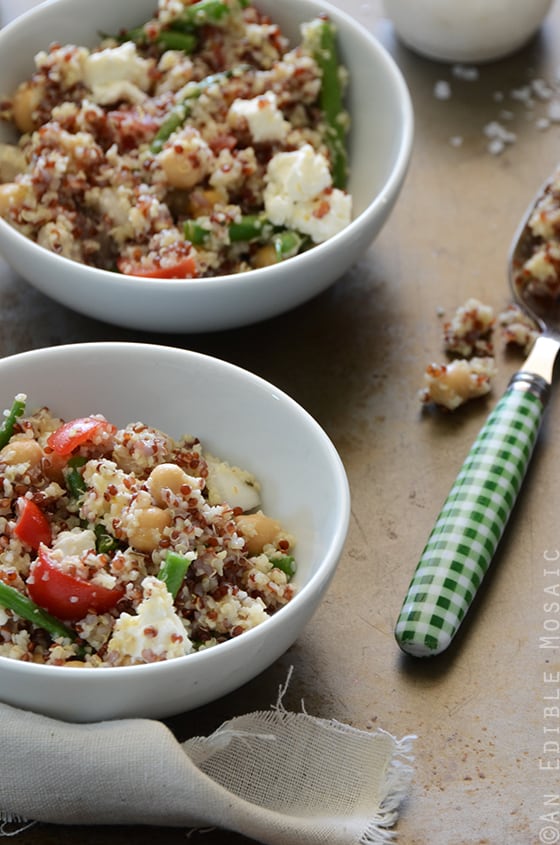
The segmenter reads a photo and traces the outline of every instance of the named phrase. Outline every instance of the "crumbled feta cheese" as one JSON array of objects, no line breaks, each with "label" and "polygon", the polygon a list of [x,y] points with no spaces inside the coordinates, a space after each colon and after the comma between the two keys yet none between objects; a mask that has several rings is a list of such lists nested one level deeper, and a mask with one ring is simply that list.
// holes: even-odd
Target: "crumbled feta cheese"
[{"label": "crumbled feta cheese", "polygon": [[277,153],[271,160],[268,165],[264,195],[265,213],[273,224],[295,229],[310,236],[315,243],[319,243],[332,236],[349,224],[351,217],[351,197],[343,191],[331,188],[332,182],[327,160],[321,153],[316,153],[310,145],[306,144],[296,151]]},{"label": "crumbled feta cheese", "polygon": [[79,557],[89,551],[95,550],[96,542],[95,534],[91,529],[83,530],[79,528],[60,532],[56,538],[52,546],[53,550],[59,552],[61,557],[65,559],[72,557]]},{"label": "crumbled feta cheese", "polygon": [[228,121],[236,123],[240,117],[247,121],[252,138],[256,142],[268,142],[281,141],[285,138],[290,127],[289,122],[284,119],[282,112],[278,107],[276,94],[270,90],[265,93],[252,99],[236,99],[229,108]]},{"label": "crumbled feta cheese", "polygon": [[148,576],[142,581],[143,599],[138,607],[136,616],[123,612],[117,620],[108,644],[108,652],[115,654],[117,662],[122,664],[151,662],[155,659],[168,659],[188,654],[194,649],[184,626],[173,607],[173,599],[163,581],[153,576]]},{"label": "crumbled feta cheese", "polygon": [[204,454],[208,467],[208,474],[206,482],[209,504],[216,505],[225,502],[232,507],[241,507],[245,512],[260,506],[261,502],[259,485],[254,476],[248,472],[237,467],[231,466],[226,462],[222,461],[210,454]]},{"label": "crumbled feta cheese", "polygon": [[84,61],[84,82],[92,90],[94,101],[103,104],[115,102],[119,99],[125,99],[136,102],[142,99],[150,84],[149,70],[151,62],[138,56],[135,45],[131,42],[126,42],[118,47],[105,49],[90,54]]},{"label": "crumbled feta cheese", "polygon": [[447,100],[451,98],[451,87],[449,83],[445,80],[440,80],[435,83],[433,92],[436,99],[441,100]]},{"label": "crumbled feta cheese", "polygon": [[444,348],[446,352],[464,357],[470,357],[475,354],[482,355],[492,354],[493,349],[490,334],[495,321],[494,313],[492,307],[484,304],[475,298],[469,298],[466,303],[458,308],[450,321],[446,322],[443,327],[444,335]]},{"label": "crumbled feta cheese", "polygon": [[524,351],[526,355],[529,352],[540,332],[538,327],[528,314],[523,311],[517,304],[510,304],[505,310],[498,315],[498,321],[501,328],[503,337],[506,344],[520,346]]}]

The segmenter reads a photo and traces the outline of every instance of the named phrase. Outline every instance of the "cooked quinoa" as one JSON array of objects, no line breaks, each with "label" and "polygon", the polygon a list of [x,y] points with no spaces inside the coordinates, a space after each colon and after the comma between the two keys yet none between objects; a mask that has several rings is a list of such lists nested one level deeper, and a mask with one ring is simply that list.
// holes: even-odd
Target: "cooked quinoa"
[{"label": "cooked quinoa", "polygon": [[537,202],[528,222],[528,234],[523,243],[525,254],[514,269],[517,283],[531,296],[557,299],[560,295],[560,171],[557,171]]},{"label": "cooked quinoa", "polygon": [[490,357],[493,352],[491,334],[495,320],[493,308],[472,297],[457,309],[451,320],[444,323],[444,348],[447,353],[465,358],[476,356]]},{"label": "cooked quinoa", "polygon": [[497,373],[493,357],[474,358],[468,359],[457,359],[445,364],[429,364],[424,373],[425,386],[420,392],[420,399],[424,404],[433,403],[452,412],[468,401],[485,395],[490,392],[493,378]]},{"label": "cooked quinoa", "polygon": [[[35,56],[35,72],[13,92],[6,92],[0,115],[20,132],[18,145],[0,144],[0,215],[25,236],[64,257],[103,269],[147,277],[190,278],[236,273],[273,264],[330,238],[351,222],[351,198],[345,187],[346,165],[344,141],[349,119],[341,104],[347,73],[337,62],[334,25],[322,17],[302,25],[300,43],[292,46],[276,24],[246,0],[160,0],[154,18],[139,27],[106,36],[94,49],[72,44],[50,44]],[[325,48],[325,32],[332,46]]]},{"label": "cooked quinoa", "polygon": [[276,520],[262,512],[259,482],[253,475],[208,453],[197,437],[186,435],[178,439],[137,421],[119,429],[98,414],[65,423],[45,407],[27,415],[23,393],[5,415],[0,435],[0,655],[29,662],[90,667],[141,664],[178,657],[222,643],[266,621],[293,598],[294,540]]}]

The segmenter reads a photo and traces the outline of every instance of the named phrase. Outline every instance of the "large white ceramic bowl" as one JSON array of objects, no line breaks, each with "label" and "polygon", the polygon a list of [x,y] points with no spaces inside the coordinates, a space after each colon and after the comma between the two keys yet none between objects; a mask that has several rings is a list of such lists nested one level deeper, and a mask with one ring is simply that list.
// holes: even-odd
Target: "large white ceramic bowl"
[{"label": "large white ceramic bowl", "polygon": [[[408,91],[399,69],[382,45],[353,19],[327,3],[316,0],[255,0],[256,4],[278,22],[295,44],[300,41],[299,24],[325,11],[338,27],[341,58],[350,75],[347,105],[351,117],[349,189],[353,196],[354,218],[350,226],[330,240],[281,264],[245,273],[202,280],[168,280],[136,279],[74,263],[29,241],[0,219],[0,252],[21,276],[52,298],[86,315],[125,327],[166,332],[194,332],[226,329],[245,325],[280,314],[312,298],[337,280],[368,247],[388,218],[401,189],[409,161],[413,136],[413,113]],[[99,31],[113,32],[151,18],[155,0],[48,0],[0,30],[0,95],[9,93],[33,71],[33,55],[53,42],[96,45]],[[6,125],[0,125],[0,141],[13,140]]]},{"label": "large white ceramic bowl", "polygon": [[154,664],[90,669],[36,665],[0,656],[0,701],[67,720],[82,722],[131,716],[162,717],[196,708],[237,688],[264,670],[295,641],[319,604],[333,576],[346,536],[349,518],[349,491],[345,470],[331,441],[310,415],[284,393],[255,375],[222,361],[193,352],[145,344],[101,343],[62,346],[23,353],[0,360],[0,407],[8,407],[18,392],[27,393],[29,408],[46,405],[66,419],[99,411],[119,426],[139,420],[177,436],[183,433],[197,434],[210,451],[255,473],[262,483],[263,509],[280,520],[297,539],[298,572],[293,581],[298,591],[289,604],[259,626],[230,641],[201,652]]}]

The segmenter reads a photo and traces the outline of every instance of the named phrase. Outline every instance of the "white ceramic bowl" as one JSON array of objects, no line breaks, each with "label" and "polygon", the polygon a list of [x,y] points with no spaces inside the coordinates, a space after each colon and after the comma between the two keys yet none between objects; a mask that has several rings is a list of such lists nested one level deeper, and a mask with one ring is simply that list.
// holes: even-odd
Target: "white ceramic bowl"
[{"label": "white ceramic bowl", "polygon": [[139,420],[177,436],[185,432],[198,435],[210,451],[257,474],[262,484],[263,508],[282,522],[297,537],[298,572],[294,579],[298,594],[272,618],[233,640],[198,653],[154,664],[92,669],[35,665],[0,656],[0,699],[7,703],[71,721],[91,721],[131,716],[162,717],[196,708],[237,688],[264,670],[294,642],[316,609],[332,579],[346,536],[349,517],[349,491],[345,471],[335,448],[322,429],[295,401],[262,379],[228,363],[193,352],[145,344],[103,343],[60,346],[23,353],[0,360],[0,406],[8,408],[18,391],[28,394],[28,408],[45,405],[66,419],[99,411],[119,426]]},{"label": "white ceramic bowl", "polygon": [[[369,246],[386,221],[403,184],[411,152],[413,132],[413,112],[407,87],[394,61],[378,41],[346,14],[318,0],[256,0],[259,7],[277,21],[295,44],[299,41],[299,24],[326,11],[338,27],[341,58],[351,74],[347,106],[352,118],[349,189],[353,195],[354,219],[351,225],[332,239],[284,263],[246,273],[203,280],[151,280],[122,276],[69,261],[32,243],[0,219],[0,252],[20,275],[51,298],[89,316],[126,327],[153,331],[192,332],[219,330],[245,325],[283,313],[320,293],[340,277]],[[9,93],[33,71],[33,55],[53,42],[92,45],[98,43],[98,31],[112,32],[148,19],[153,14],[154,0],[49,0],[0,30],[0,95]],[[0,127],[0,141],[15,140],[5,125]]]},{"label": "white ceramic bowl", "polygon": [[456,0],[384,0],[384,8],[403,42],[417,52],[427,57],[441,61],[478,63],[501,59],[524,46],[540,27],[552,4],[552,0],[469,0],[463,3]]}]

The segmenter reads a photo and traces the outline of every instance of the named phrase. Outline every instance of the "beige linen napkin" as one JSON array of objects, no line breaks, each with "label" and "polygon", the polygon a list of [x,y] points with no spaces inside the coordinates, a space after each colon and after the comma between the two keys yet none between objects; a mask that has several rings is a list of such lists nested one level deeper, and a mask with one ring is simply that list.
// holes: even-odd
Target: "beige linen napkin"
[{"label": "beige linen napkin", "polygon": [[149,825],[195,828],[219,827],[235,831],[268,845],[368,845],[392,841],[399,806],[407,791],[411,775],[411,736],[398,741],[386,731],[365,732],[340,723],[284,710],[281,703],[269,711],[255,712],[228,721],[208,737],[197,737],[180,744],[163,723],[149,719],[126,719],[88,724],[69,724],[0,703],[0,745],[2,752],[0,782],[0,820],[5,820],[0,835],[15,835],[5,822],[26,819],[58,824],[103,825]]}]

